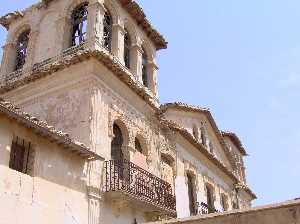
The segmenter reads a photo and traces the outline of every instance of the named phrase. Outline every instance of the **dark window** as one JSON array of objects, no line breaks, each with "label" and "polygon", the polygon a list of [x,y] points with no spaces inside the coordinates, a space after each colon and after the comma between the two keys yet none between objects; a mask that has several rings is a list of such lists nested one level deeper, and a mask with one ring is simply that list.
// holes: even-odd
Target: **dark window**
[{"label": "dark window", "polygon": [[111,154],[112,160],[123,160],[123,151],[122,153],[123,137],[122,132],[118,125],[116,124],[114,124],[113,127],[113,139],[111,143]]},{"label": "dark window", "polygon": [[88,3],[84,3],[75,9],[72,15],[72,24],[73,28],[72,35],[72,46],[76,46],[81,44],[86,41],[87,30],[87,26],[88,8]]},{"label": "dark window", "polygon": [[213,191],[211,187],[207,185],[206,188],[207,199],[208,211],[210,213],[214,213],[215,211],[214,202],[214,198]]},{"label": "dark window", "polygon": [[227,211],[228,209],[228,200],[226,195],[222,194],[221,197],[221,203],[223,210],[223,211]]},{"label": "dark window", "polygon": [[109,12],[107,10],[104,15],[103,22],[103,45],[110,53],[111,51],[112,33],[112,18]]},{"label": "dark window", "polygon": [[199,134],[198,129],[196,125],[194,125],[193,128],[193,135],[198,141],[199,139]]},{"label": "dark window", "polygon": [[28,30],[24,32],[18,37],[16,49],[17,50],[16,59],[16,65],[15,70],[22,69],[25,63],[28,49],[29,36],[30,32],[29,30]]},{"label": "dark window", "polygon": [[31,146],[31,143],[17,137],[13,140],[10,155],[10,159],[9,166],[10,168],[23,173],[32,175],[33,170],[34,152]]},{"label": "dark window", "polygon": [[212,142],[210,142],[209,145],[209,149],[212,154],[214,153],[214,146]]},{"label": "dark window", "polygon": [[194,179],[192,175],[188,174],[187,173],[188,190],[189,202],[190,214],[192,215],[196,215],[196,193],[194,183]]},{"label": "dark window", "polygon": [[131,40],[128,32],[126,30],[124,37],[124,58],[125,66],[128,68],[130,68],[130,56]]},{"label": "dark window", "polygon": [[206,133],[204,128],[202,126],[201,131],[201,140],[203,145],[206,145]]},{"label": "dark window", "polygon": [[135,148],[138,152],[143,153],[143,151],[142,147],[138,138],[135,138]]},{"label": "dark window", "polygon": [[142,81],[144,86],[148,87],[148,68],[147,70],[148,62],[148,57],[144,49],[143,48],[142,63]]},{"label": "dark window", "polygon": [[232,207],[234,209],[239,209],[238,203],[234,201],[233,200]]}]

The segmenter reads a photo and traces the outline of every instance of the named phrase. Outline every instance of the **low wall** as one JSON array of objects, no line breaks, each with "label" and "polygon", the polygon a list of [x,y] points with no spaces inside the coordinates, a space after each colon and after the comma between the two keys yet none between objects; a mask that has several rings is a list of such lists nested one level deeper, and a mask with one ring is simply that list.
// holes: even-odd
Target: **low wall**
[{"label": "low wall", "polygon": [[152,223],[153,224],[300,224],[300,200],[295,200],[293,201],[288,201],[283,203],[253,208],[245,210],[238,210],[226,212],[224,213],[204,215],[200,216],[196,216],[184,219],[171,220]]}]

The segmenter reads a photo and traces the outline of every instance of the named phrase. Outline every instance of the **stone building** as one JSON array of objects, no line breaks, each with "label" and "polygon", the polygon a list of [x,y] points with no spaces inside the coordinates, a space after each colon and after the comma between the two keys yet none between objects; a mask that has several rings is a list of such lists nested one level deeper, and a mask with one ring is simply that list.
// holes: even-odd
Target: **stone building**
[{"label": "stone building", "polygon": [[10,13],[0,18],[0,24],[8,30],[7,40],[4,46],[0,75],[0,122],[0,198],[5,212],[0,214],[0,224],[13,223],[57,223],[83,223],[96,224],[101,223],[126,224],[139,223],[174,217],[181,218],[242,208],[249,208],[256,197],[247,184],[243,159],[247,153],[236,134],[219,130],[215,121],[208,109],[180,103],[158,104],[157,73],[156,51],[167,48],[167,41],[150,23],[137,3],[132,0],[44,0],[22,11]]}]

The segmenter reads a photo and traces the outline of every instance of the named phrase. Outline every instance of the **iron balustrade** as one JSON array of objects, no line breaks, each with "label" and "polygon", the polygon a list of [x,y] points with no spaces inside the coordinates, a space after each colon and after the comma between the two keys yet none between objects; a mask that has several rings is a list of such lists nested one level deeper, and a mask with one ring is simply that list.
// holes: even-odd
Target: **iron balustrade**
[{"label": "iron balustrade", "polygon": [[206,203],[202,202],[201,203],[197,202],[197,214],[202,214],[202,215],[204,214],[217,213],[220,212],[213,207],[211,206],[208,206]]},{"label": "iron balustrade", "polygon": [[172,192],[171,184],[157,177],[143,169],[131,162],[126,160],[111,160],[105,162],[106,177],[105,192],[112,192],[119,191],[127,193],[141,200],[158,206],[171,211],[174,212],[176,211],[176,201],[175,197]]}]

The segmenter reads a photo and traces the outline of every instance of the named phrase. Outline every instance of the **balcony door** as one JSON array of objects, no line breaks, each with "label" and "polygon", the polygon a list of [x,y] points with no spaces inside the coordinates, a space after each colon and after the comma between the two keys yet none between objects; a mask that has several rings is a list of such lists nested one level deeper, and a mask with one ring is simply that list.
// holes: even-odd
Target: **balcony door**
[{"label": "balcony door", "polygon": [[188,193],[189,198],[189,202],[190,214],[192,215],[196,215],[196,194],[194,180],[193,176],[191,174],[187,174]]},{"label": "balcony door", "polygon": [[123,143],[124,141],[121,129],[120,128],[117,124],[114,124],[113,127],[113,138],[111,144],[111,156],[112,160],[124,161],[123,160],[124,158],[122,150]]},{"label": "balcony door", "polygon": [[211,213],[215,212],[214,203],[214,196],[212,188],[210,186],[206,185],[206,189],[207,199],[208,212]]}]

